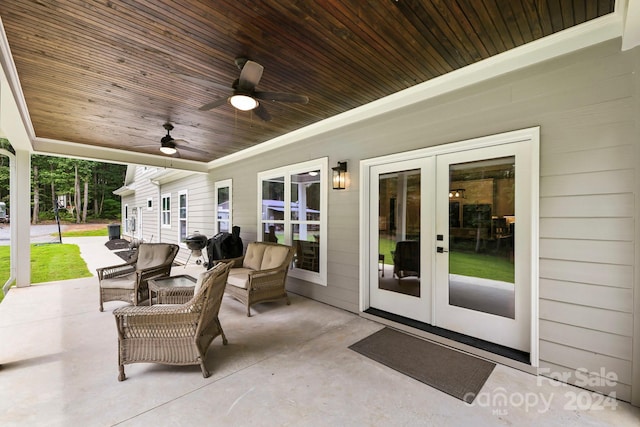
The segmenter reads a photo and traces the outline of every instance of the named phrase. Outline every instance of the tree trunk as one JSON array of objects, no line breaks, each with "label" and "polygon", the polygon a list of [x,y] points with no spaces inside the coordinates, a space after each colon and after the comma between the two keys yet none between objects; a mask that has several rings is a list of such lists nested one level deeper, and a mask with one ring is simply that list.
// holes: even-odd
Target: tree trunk
[{"label": "tree trunk", "polygon": [[78,167],[76,163],[75,168],[74,191],[74,197],[76,216],[76,223],[81,223],[81,213],[82,205],[81,192],[78,174]]},{"label": "tree trunk", "polygon": [[94,213],[94,217],[100,218],[99,217],[101,216],[101,212],[99,208],[98,198],[98,194],[97,190],[98,186],[98,181],[97,174],[94,170],[93,177],[93,181],[94,195],[93,200],[94,210],[93,208]]},{"label": "tree trunk", "polygon": [[86,224],[87,218],[87,213],[89,201],[88,199],[89,189],[89,185],[88,181],[84,181],[84,199],[82,215],[82,222]]},{"label": "tree trunk", "polygon": [[33,189],[33,205],[32,220],[32,224],[37,224],[39,216],[39,192],[38,171],[38,167],[36,164],[33,168],[33,181],[32,185]]}]

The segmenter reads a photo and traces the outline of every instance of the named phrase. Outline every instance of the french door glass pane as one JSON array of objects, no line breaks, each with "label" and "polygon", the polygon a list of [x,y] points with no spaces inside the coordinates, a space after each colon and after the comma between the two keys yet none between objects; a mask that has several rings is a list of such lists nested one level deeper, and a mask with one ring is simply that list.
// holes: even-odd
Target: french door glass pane
[{"label": "french door glass pane", "polygon": [[515,208],[515,156],[502,158],[450,165],[449,174],[449,304],[456,306],[515,319],[515,271],[514,258]]},{"label": "french door glass pane", "polygon": [[420,229],[421,207],[421,174],[420,169],[410,170],[383,174],[379,175],[378,242],[378,288],[411,296],[420,297]]}]

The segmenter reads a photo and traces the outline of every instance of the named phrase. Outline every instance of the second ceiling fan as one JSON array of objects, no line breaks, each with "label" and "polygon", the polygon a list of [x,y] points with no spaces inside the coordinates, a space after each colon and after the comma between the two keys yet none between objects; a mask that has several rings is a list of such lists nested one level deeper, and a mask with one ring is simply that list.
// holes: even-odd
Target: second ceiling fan
[{"label": "second ceiling fan", "polygon": [[282,92],[275,92],[257,91],[256,88],[262,76],[264,70],[263,66],[253,61],[243,58],[236,58],[235,63],[241,71],[239,78],[235,80],[231,87],[232,91],[231,96],[222,98],[206,104],[198,109],[202,111],[207,111],[225,104],[227,101],[233,105],[237,109],[244,111],[254,110],[257,116],[266,121],[271,120],[271,116],[264,106],[259,101],[259,100],[306,104],[309,100],[307,96],[297,94]]}]

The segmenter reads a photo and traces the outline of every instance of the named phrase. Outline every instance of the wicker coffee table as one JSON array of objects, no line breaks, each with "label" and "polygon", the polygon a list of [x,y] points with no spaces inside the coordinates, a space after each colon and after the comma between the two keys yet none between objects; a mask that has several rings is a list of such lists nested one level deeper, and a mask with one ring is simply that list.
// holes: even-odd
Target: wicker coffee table
[{"label": "wicker coffee table", "polygon": [[149,295],[149,305],[152,305],[152,296],[154,292],[156,295],[157,304],[182,304],[188,301],[193,297],[196,279],[188,275],[180,275],[157,279],[152,279],[148,281]]}]

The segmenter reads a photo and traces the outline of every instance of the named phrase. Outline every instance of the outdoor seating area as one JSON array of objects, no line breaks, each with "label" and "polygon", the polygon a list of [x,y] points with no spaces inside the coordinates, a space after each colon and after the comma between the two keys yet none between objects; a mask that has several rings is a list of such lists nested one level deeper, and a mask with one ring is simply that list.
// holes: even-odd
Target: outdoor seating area
[{"label": "outdoor seating area", "polygon": [[221,335],[223,344],[228,343],[218,317],[230,264],[220,263],[214,267],[201,273],[195,286],[193,297],[187,302],[181,305],[171,304],[160,304],[148,307],[127,306],[116,309],[113,313],[116,319],[118,334],[118,345],[119,381],[126,380],[124,365],[133,363],[150,362],[174,365],[200,365],[204,378],[210,377],[210,373],[206,366],[206,356],[211,343],[217,336]]},{"label": "outdoor seating area", "polygon": [[[228,343],[216,339],[208,346],[204,361],[211,375],[205,379],[198,364],[184,366],[142,362],[127,365],[127,381],[118,382],[118,332],[111,312],[156,308],[115,301],[107,305],[104,313],[93,309],[100,282],[95,277],[48,283],[10,290],[0,308],[0,341],[3,349],[0,361],[0,425],[48,425],[228,425],[247,426],[264,425],[266,420],[276,420],[277,424],[302,425],[419,425],[433,421],[440,425],[465,424],[492,426],[507,420],[515,425],[549,424],[562,420],[563,426],[602,425],[638,425],[640,410],[623,402],[596,411],[588,408],[566,409],[571,402],[571,394],[585,391],[497,364],[481,391],[482,395],[471,405],[373,361],[350,349],[351,345],[383,328],[381,324],[340,309],[290,293],[291,305],[284,311],[280,302],[258,304],[253,309],[261,314],[247,319],[245,310],[231,296],[223,295],[218,317]],[[118,258],[104,246],[103,238],[69,238],[66,243],[77,243],[90,271]],[[543,396],[549,404],[501,406],[495,396]],[[206,269],[202,266],[172,266],[171,276],[186,274],[197,276]],[[104,402],[118,402],[107,407]]]},{"label": "outdoor seating area", "polygon": [[285,245],[263,242],[252,242],[247,245],[246,253],[241,257],[222,261],[231,262],[232,266],[227,282],[226,292],[230,295],[246,305],[247,317],[251,316],[251,306],[258,303],[285,299],[288,306],[290,303],[285,286],[288,271],[295,252],[293,247]]},{"label": "outdoor seating area", "polygon": [[136,306],[149,297],[148,280],[163,277],[169,276],[173,262],[179,251],[179,246],[175,244],[159,243],[141,243],[131,260],[124,263],[105,267],[101,267],[96,270],[98,276],[100,292],[100,311],[104,311],[104,302],[113,301],[122,301],[129,302]]}]

